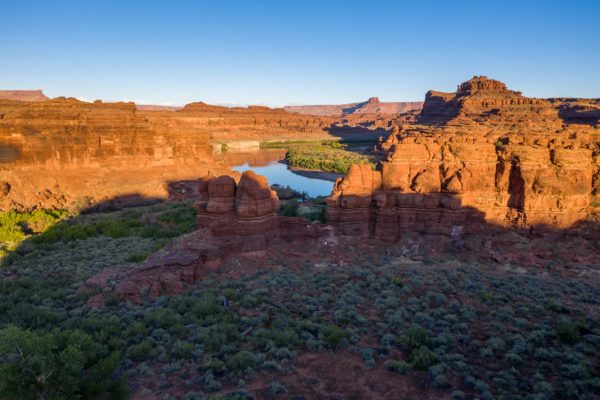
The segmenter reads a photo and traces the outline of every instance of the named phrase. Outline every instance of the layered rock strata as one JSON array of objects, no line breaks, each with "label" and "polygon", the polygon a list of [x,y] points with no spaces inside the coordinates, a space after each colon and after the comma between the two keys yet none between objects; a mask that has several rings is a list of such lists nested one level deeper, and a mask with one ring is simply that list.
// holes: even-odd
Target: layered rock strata
[{"label": "layered rock strata", "polygon": [[26,101],[0,100],[0,184],[9,190],[0,190],[0,209],[28,210],[35,208],[82,208],[117,197],[134,197],[165,198],[170,195],[170,182],[194,179],[209,173],[216,174],[231,172],[226,163],[214,157],[214,144],[244,139],[263,140],[275,140],[318,138],[333,138],[326,130],[333,123],[331,119],[291,114],[281,109],[269,109],[265,107],[229,108],[193,103],[178,111],[139,111],[133,103],[82,102],[75,99],[57,98],[45,101]]},{"label": "layered rock strata", "polygon": [[[223,261],[233,256],[247,256],[260,257],[276,248],[285,252],[307,253],[320,247],[333,234],[330,227],[312,224],[301,218],[278,216],[279,200],[275,192],[271,190],[265,177],[246,170],[237,184],[231,176],[206,176],[198,180],[195,205],[197,212],[197,230],[178,238],[167,247],[133,268],[115,268],[89,279],[84,287],[98,287],[107,290],[109,280],[117,282],[114,291],[126,299],[137,300],[144,296],[154,297],[164,294],[175,294],[183,292],[188,285],[214,271],[219,269]],[[94,302],[103,299],[101,294]]]},{"label": "layered rock strata", "polygon": [[367,166],[352,166],[346,177],[337,182],[328,201],[328,221],[346,234],[371,235],[394,241],[405,230],[450,234],[458,229],[483,227],[486,223],[542,232],[544,227],[565,228],[587,217],[594,205],[598,204],[600,131],[588,126],[567,124],[559,115],[558,109],[547,100],[525,98],[518,92],[510,91],[500,82],[481,77],[475,77],[459,86],[455,94],[428,92],[418,124],[402,124],[381,146],[388,158],[373,171]]}]

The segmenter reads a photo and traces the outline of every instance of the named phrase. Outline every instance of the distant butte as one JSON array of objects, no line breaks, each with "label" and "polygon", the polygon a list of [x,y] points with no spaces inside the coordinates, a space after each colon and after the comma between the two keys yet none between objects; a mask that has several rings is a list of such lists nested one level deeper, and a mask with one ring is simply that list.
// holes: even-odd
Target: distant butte
[{"label": "distant butte", "polygon": [[50,99],[40,90],[0,90],[0,99],[5,100],[30,101],[45,101]]},{"label": "distant butte", "polygon": [[289,112],[303,114],[308,114],[322,116],[340,116],[366,114],[398,114],[421,109],[424,103],[419,101],[411,102],[381,102],[378,97],[370,97],[367,101],[363,102],[334,105],[311,105],[285,106],[284,109]]}]

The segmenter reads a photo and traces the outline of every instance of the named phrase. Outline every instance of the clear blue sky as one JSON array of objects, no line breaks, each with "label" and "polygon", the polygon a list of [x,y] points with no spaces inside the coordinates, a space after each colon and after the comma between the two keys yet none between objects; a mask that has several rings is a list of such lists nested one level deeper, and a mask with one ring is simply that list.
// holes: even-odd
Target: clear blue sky
[{"label": "clear blue sky", "polygon": [[378,96],[385,101],[421,100],[428,89],[454,91],[456,85],[477,73],[505,81],[510,88],[538,97],[563,96],[600,97],[600,1],[450,1],[281,1],[50,1],[0,0],[0,89],[42,88],[50,98],[63,95],[89,99],[121,100],[126,99],[158,104],[180,104],[200,100],[212,103],[259,104],[271,105],[344,103]]}]

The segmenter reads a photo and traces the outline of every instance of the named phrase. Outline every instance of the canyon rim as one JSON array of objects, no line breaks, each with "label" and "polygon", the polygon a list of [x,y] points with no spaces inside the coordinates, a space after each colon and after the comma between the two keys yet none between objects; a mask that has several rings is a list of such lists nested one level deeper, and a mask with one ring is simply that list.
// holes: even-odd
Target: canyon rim
[{"label": "canyon rim", "polygon": [[385,400],[389,399],[458,400],[592,400],[600,398],[600,83],[597,76],[600,8],[593,0],[491,4],[328,1],[319,2],[88,2],[27,0],[2,5],[0,79],[0,400],[126,399],[145,400]]}]

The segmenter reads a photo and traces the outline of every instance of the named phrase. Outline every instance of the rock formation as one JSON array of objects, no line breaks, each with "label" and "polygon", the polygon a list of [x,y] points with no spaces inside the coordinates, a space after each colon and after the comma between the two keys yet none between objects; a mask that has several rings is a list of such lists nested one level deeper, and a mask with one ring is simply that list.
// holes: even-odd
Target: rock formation
[{"label": "rock formation", "polygon": [[112,198],[134,194],[139,197],[166,198],[169,194],[169,182],[194,179],[199,176],[230,172],[228,166],[213,157],[213,145],[242,139],[267,140],[303,139],[308,138],[320,139],[333,138],[327,131],[334,119],[293,114],[280,109],[271,109],[264,107],[230,108],[193,103],[178,111],[158,111],[140,110],[132,103],[81,102],[75,99],[57,98],[45,101],[28,101],[0,100],[0,179],[10,185],[11,190],[0,197],[0,209],[28,210],[34,208],[80,208]]},{"label": "rock formation", "polygon": [[0,101],[0,176],[12,187],[9,194],[0,198],[0,209],[63,208],[86,207],[90,203],[132,194],[150,197],[166,197],[167,181],[192,178],[213,171],[211,138],[207,135],[198,135],[191,122],[155,120],[137,114],[134,103],[89,103],[71,99],[60,98],[42,102]]},{"label": "rock formation", "polygon": [[559,115],[559,111],[550,101],[523,97],[519,92],[508,90],[503,83],[483,77],[475,77],[459,86],[456,93],[428,92],[418,123],[400,125],[381,147],[387,152],[387,159],[372,172],[368,166],[353,166],[346,177],[337,182],[328,201],[328,221],[346,234],[372,235],[393,241],[405,230],[450,234],[453,228],[464,226],[475,229],[484,222],[542,232],[542,227],[566,227],[587,217],[593,206],[598,204],[600,137],[600,130],[584,125],[569,125]]},{"label": "rock formation", "polygon": [[0,100],[6,100],[29,101],[45,101],[50,99],[40,90],[0,90]]},{"label": "rock formation", "polygon": [[378,97],[373,97],[364,102],[343,104],[339,105],[312,105],[290,106],[283,107],[285,110],[294,113],[337,117],[362,114],[375,114],[379,115],[388,114],[396,114],[403,113],[414,110],[420,110],[423,104],[422,102],[381,102]]},{"label": "rock formation", "polygon": [[559,110],[559,114],[566,122],[576,124],[586,124],[594,126],[600,124],[600,98],[592,99],[559,98],[549,99]]},{"label": "rock formation", "polygon": [[99,287],[105,289],[109,280],[116,280],[115,292],[128,299],[136,300],[144,296],[156,297],[162,294],[175,294],[183,292],[188,285],[220,267],[223,261],[232,256],[246,256],[260,257],[265,253],[279,249],[283,252],[305,255],[311,252],[319,252],[333,232],[330,227],[310,223],[299,217],[285,217],[277,215],[279,200],[265,178],[249,170],[242,174],[238,184],[231,176],[206,176],[199,179],[194,207],[197,211],[197,230],[177,239],[167,247],[133,268],[116,268],[95,276],[88,280],[85,287]]}]

